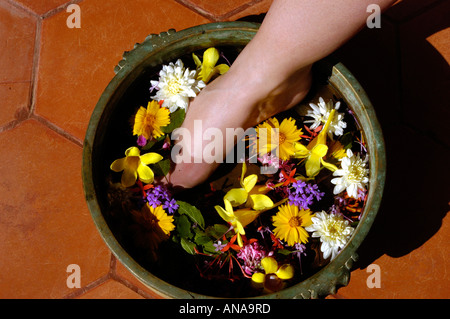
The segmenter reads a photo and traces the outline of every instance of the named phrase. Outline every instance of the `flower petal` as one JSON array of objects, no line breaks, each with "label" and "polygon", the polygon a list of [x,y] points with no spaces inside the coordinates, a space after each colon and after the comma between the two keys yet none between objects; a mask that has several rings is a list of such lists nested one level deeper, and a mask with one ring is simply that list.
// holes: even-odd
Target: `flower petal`
[{"label": "flower petal", "polygon": [[138,156],[140,155],[140,151],[139,148],[133,146],[133,147],[128,148],[125,152],[125,154],[127,157],[132,156]]},{"label": "flower petal", "polygon": [[248,176],[242,181],[241,182],[243,187],[247,193],[251,191],[256,184],[258,179],[257,175],[255,174],[253,174]]},{"label": "flower petal", "polygon": [[213,47],[211,47],[206,50],[203,55],[203,67],[208,67],[213,68],[217,62],[219,58],[219,53],[217,49]]},{"label": "flower petal", "polygon": [[322,165],[329,170],[333,172],[337,170],[338,168],[334,165],[330,163],[324,161],[322,157],[320,160]]},{"label": "flower petal", "polygon": [[320,169],[320,157],[319,157],[315,154],[311,154],[306,163],[305,166],[308,177],[311,177],[318,173]]},{"label": "flower petal", "polygon": [[121,182],[124,187],[129,187],[134,185],[137,179],[137,171],[128,167],[125,167],[124,171],[121,178]]},{"label": "flower petal", "polygon": [[294,268],[292,265],[288,264],[285,264],[281,266],[276,272],[277,277],[283,280],[288,280],[294,277]]},{"label": "flower petal", "polygon": [[248,195],[248,194],[244,189],[240,188],[234,188],[227,192],[223,199],[225,199],[230,202],[232,206],[237,206],[241,205],[247,201]]},{"label": "flower petal", "polygon": [[234,212],[234,214],[239,222],[244,228],[246,226],[255,220],[260,214],[260,212],[258,211],[253,210],[246,208],[248,209],[239,209]]},{"label": "flower petal", "polygon": [[219,64],[221,65],[217,65],[214,69],[214,71],[222,75],[222,74],[226,73],[229,69],[229,66],[225,64]]},{"label": "flower petal", "polygon": [[261,264],[264,269],[266,274],[268,274],[275,273],[278,269],[278,264],[276,260],[272,257],[265,257],[261,260]]},{"label": "flower petal", "polygon": [[218,213],[224,221],[229,222],[231,221],[230,215],[228,213],[225,209],[218,205],[216,205],[215,208]]},{"label": "flower petal", "polygon": [[120,171],[124,170],[125,166],[125,162],[126,158],[121,158],[116,160],[111,164],[110,169],[116,172],[120,172]]},{"label": "flower petal", "polygon": [[266,276],[262,273],[257,272],[252,275],[252,281],[256,282],[254,283],[258,283],[260,284],[264,283],[265,277]]},{"label": "flower petal", "polygon": [[148,184],[153,182],[154,178],[154,174],[152,170],[147,166],[141,163],[138,167],[137,170],[138,175],[140,180],[143,182]]},{"label": "flower petal", "polygon": [[317,144],[311,151],[312,154],[315,154],[320,157],[324,157],[327,153],[328,149],[327,145],[323,144]]},{"label": "flower petal", "polygon": [[273,202],[268,196],[261,194],[252,194],[254,195],[250,195],[247,204],[251,206],[248,207],[252,207],[254,210],[259,211],[269,208],[273,207]]},{"label": "flower petal", "polygon": [[148,153],[143,155],[142,156],[141,154],[140,159],[142,163],[147,165],[150,164],[154,164],[162,160],[163,158],[160,154],[156,153]]}]

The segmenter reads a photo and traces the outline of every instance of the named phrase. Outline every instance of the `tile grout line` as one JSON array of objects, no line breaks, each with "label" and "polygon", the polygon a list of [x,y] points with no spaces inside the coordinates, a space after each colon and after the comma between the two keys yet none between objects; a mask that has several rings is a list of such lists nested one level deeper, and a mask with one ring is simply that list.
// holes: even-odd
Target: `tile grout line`
[{"label": "tile grout line", "polygon": [[37,18],[39,18],[39,14],[36,13],[29,8],[20,3],[15,2],[17,1],[11,0],[4,0],[12,6],[20,10],[22,10],[31,15]]},{"label": "tile grout line", "polygon": [[78,289],[77,290],[62,297],[62,299],[73,299],[79,297],[83,295],[89,291],[99,286],[104,283],[109,279],[111,278],[109,273],[89,283],[85,286]]},{"label": "tile grout line", "polygon": [[225,20],[247,9],[254,5],[259,3],[263,1],[261,0],[254,0],[249,2],[248,2],[232,10],[231,11],[220,16],[218,16],[219,21]]},{"label": "tile grout line", "polygon": [[184,0],[172,0],[175,1],[177,3],[182,5],[194,12],[206,18],[211,21],[216,22],[218,21],[215,15],[213,15],[207,11],[195,5],[188,1]]},{"label": "tile grout line", "polygon": [[111,279],[112,279],[116,281],[130,289],[136,293],[147,299],[155,299],[155,298],[135,285],[119,275],[118,275],[116,270],[117,268],[117,259],[112,253],[111,255],[110,269],[110,273]]},{"label": "tile grout line", "polygon": [[41,116],[34,113],[30,115],[30,119],[33,119],[37,121],[53,131],[59,135],[65,138],[71,142],[82,148],[83,148],[83,141],[67,132],[53,123]]},{"label": "tile grout line", "polygon": [[44,19],[48,18],[60,12],[65,10],[69,5],[73,4],[77,4],[85,0],[71,0],[53,9],[52,9],[45,13],[41,15],[41,18]]},{"label": "tile grout line", "polygon": [[31,77],[31,86],[29,96],[29,116],[31,117],[33,113],[34,115],[36,104],[37,86],[39,70],[40,58],[41,50],[42,28],[42,19],[40,16],[37,20],[36,24],[35,45],[33,55],[33,67]]},{"label": "tile grout line", "polygon": [[256,4],[261,2],[263,0],[256,0],[250,1],[224,14],[220,15],[215,15],[190,2],[189,0],[173,0],[176,2],[182,5],[200,15],[214,22],[218,22],[223,21],[235,15]]},{"label": "tile grout line", "polygon": [[80,288],[74,292],[70,293],[65,296],[62,297],[62,299],[73,299],[81,296],[85,294],[91,290],[99,286],[105,282],[113,277],[112,273],[115,268],[116,263],[113,255],[111,254],[110,262],[108,271],[106,275],[104,275],[81,288]]}]

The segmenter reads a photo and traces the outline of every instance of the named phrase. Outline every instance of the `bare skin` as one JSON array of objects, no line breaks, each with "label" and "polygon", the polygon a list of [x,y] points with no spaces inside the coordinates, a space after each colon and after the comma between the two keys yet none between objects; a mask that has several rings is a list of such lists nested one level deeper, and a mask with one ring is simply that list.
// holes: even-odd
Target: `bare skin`
[{"label": "bare skin", "polygon": [[[274,0],[258,32],[234,62],[229,71],[212,82],[191,102],[184,122],[182,126],[192,132],[194,128],[194,120],[202,120],[203,131],[210,127],[220,128],[224,137],[226,128],[247,128],[252,127],[278,113],[287,110],[300,102],[307,94],[311,86],[311,65],[330,54],[352,37],[364,26],[369,15],[366,8],[370,4],[378,4],[383,11],[397,1],[391,0],[337,0],[333,1],[319,0]],[[195,163],[192,159],[191,163],[178,163],[169,177],[169,183],[189,189],[206,180],[220,164],[214,163]],[[202,148],[194,148],[202,143],[192,141],[191,158],[202,157]],[[224,143],[224,154],[231,150],[233,143]],[[203,146],[210,142],[204,141]]]}]

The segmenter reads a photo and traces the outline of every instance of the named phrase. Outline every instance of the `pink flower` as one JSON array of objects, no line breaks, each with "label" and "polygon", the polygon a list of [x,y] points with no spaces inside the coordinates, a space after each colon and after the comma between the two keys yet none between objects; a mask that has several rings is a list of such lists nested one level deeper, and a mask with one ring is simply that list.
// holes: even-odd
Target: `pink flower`
[{"label": "pink flower", "polygon": [[244,245],[239,251],[237,255],[239,259],[243,260],[244,264],[243,265],[243,269],[246,274],[250,276],[257,270],[262,270],[261,265],[261,261],[265,256],[270,256],[274,253],[272,252],[267,253],[264,248],[257,242],[252,242],[254,243]]}]

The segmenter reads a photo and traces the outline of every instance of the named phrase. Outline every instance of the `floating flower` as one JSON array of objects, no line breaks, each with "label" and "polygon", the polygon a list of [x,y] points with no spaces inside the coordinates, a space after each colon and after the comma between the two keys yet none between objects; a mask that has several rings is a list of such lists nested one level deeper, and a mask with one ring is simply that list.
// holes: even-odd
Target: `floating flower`
[{"label": "floating flower", "polygon": [[[326,123],[330,117],[332,109],[338,110],[340,106],[340,102],[338,102],[333,106],[333,102],[334,101],[330,100],[326,103],[321,96],[317,105],[313,103],[309,104],[311,108],[307,113],[306,116],[312,117],[314,119],[304,121],[304,123],[313,123],[310,127],[311,131],[315,129],[321,125]],[[344,114],[336,112],[331,116],[331,121],[329,133],[334,133],[336,136],[343,135],[343,131],[347,126],[346,122],[343,121]]]},{"label": "floating flower", "polygon": [[[228,191],[224,198],[230,202],[232,206],[238,206],[246,203],[246,207],[250,207],[256,211],[260,211],[264,210],[268,208],[272,208],[274,204],[272,200],[267,196],[260,192],[267,192],[268,190],[266,187],[253,189],[257,182],[257,176],[258,175],[254,174],[244,177],[246,172],[246,164],[244,161],[242,168],[241,176],[240,180],[241,188],[235,188]],[[254,193],[250,194],[253,190]]]},{"label": "floating flower", "polygon": [[175,229],[175,225],[173,223],[174,220],[172,216],[167,215],[167,214],[162,207],[163,206],[158,206],[155,208],[147,204],[150,209],[151,214],[153,214],[157,220],[157,223],[159,227],[165,234],[169,235],[171,231]]},{"label": "floating flower", "polygon": [[258,152],[262,155],[278,150],[280,159],[284,160],[288,160],[291,156],[295,154],[296,150],[293,144],[301,139],[302,131],[301,129],[297,129],[295,122],[292,118],[285,118],[279,125],[279,121],[274,117],[257,126],[256,129],[258,140]]},{"label": "floating flower", "polygon": [[167,200],[163,205],[163,208],[168,210],[169,215],[170,214],[173,214],[177,209],[178,211],[179,206],[176,201],[175,199],[169,199],[171,200]]},{"label": "floating flower", "polygon": [[243,247],[243,243],[241,235],[245,235],[245,231],[244,228],[248,223],[243,225],[242,221],[241,221],[235,213],[231,204],[227,199],[224,199],[225,209],[218,205],[215,206],[215,208],[218,213],[222,218],[224,220],[230,224],[232,226],[236,233],[239,246]]},{"label": "floating flower", "polygon": [[158,87],[158,92],[152,98],[158,101],[163,101],[162,107],[167,107],[172,113],[179,108],[187,110],[189,99],[195,97],[206,84],[202,81],[196,79],[196,71],[194,70],[190,71],[189,68],[184,68],[183,62],[179,59],[174,63],[172,62],[168,65],[164,65],[159,74],[159,81],[151,81],[152,87]]},{"label": "floating flower", "polygon": [[197,75],[197,79],[201,80],[205,83],[207,83],[211,80],[213,76],[219,74],[221,75],[225,73],[229,70],[229,66],[225,64],[216,65],[220,57],[219,52],[216,48],[213,47],[206,50],[203,55],[203,61],[202,63],[196,54],[192,54],[194,61],[197,67],[198,74]]},{"label": "floating flower", "polygon": [[216,210],[221,217],[232,226],[236,233],[239,246],[242,247],[243,243],[241,235],[245,235],[244,227],[245,227],[256,219],[263,211],[261,210],[259,211],[248,208],[238,209],[235,212],[230,202],[226,199],[224,199],[225,209],[218,205],[214,206]]},{"label": "floating flower", "polygon": [[236,256],[244,262],[243,269],[246,274],[250,276],[257,270],[263,270],[261,264],[261,260],[268,255],[263,246],[256,241],[245,245],[241,248]]},{"label": "floating flower", "polygon": [[315,214],[311,219],[312,224],[305,228],[308,232],[312,232],[312,237],[316,238],[320,238],[321,246],[320,250],[322,251],[324,260],[331,256],[331,261],[335,258],[340,250],[345,246],[354,231],[353,227],[350,226],[348,221],[344,219],[342,215],[334,214],[328,214],[323,211]]},{"label": "floating flower", "polygon": [[273,224],[276,228],[274,229],[274,233],[276,237],[282,240],[285,240],[289,246],[293,246],[297,243],[307,243],[309,236],[304,227],[311,226],[311,211],[302,209],[301,210],[295,205],[286,204],[279,207],[279,211],[273,218]]},{"label": "floating flower", "polygon": [[262,165],[266,165],[270,167],[272,167],[277,170],[280,168],[280,159],[274,155],[272,154],[265,154],[260,157],[258,157],[258,159],[261,163]]},{"label": "floating flower", "polygon": [[271,291],[278,291],[282,289],[283,285],[282,280],[288,280],[294,277],[294,268],[291,264],[286,264],[279,266],[275,258],[270,256],[264,257],[261,261],[261,265],[264,270],[264,273],[260,272],[255,272],[252,276],[252,281],[258,284],[263,284],[264,288]]},{"label": "floating flower", "polygon": [[326,155],[328,151],[328,147],[326,144],[327,133],[332,119],[334,115],[335,109],[333,109],[325,125],[320,133],[306,146],[300,143],[295,143],[294,147],[296,149],[294,157],[301,158],[306,158],[306,162],[305,167],[307,176],[312,177],[318,174],[322,166],[332,171],[336,171],[337,167],[330,163],[324,161],[323,159]]},{"label": "floating flower", "polygon": [[147,109],[141,106],[137,112],[135,116],[135,120],[133,130],[133,135],[143,136],[147,141],[152,137],[157,138],[163,135],[161,128],[169,124],[170,124],[170,111],[166,108],[160,106],[158,102],[152,101],[148,103]]},{"label": "floating flower", "polygon": [[367,156],[364,160],[360,158],[359,154],[355,156],[351,150],[347,148],[347,156],[341,159],[341,169],[336,170],[333,174],[333,176],[341,176],[332,179],[331,182],[335,185],[333,192],[335,195],[340,193],[345,190],[346,190],[349,196],[354,198],[358,198],[358,189],[365,189],[365,187],[369,181],[368,175],[369,171],[366,166],[368,160]]},{"label": "floating flower", "polygon": [[140,155],[140,150],[136,147],[129,147],[125,152],[126,157],[115,160],[110,167],[112,171],[119,172],[123,171],[121,179],[121,182],[124,187],[129,187],[134,185],[139,176],[139,180],[145,183],[152,183],[154,179],[154,173],[147,165],[156,163],[163,159],[163,157],[156,153],[147,153],[143,155]]}]

